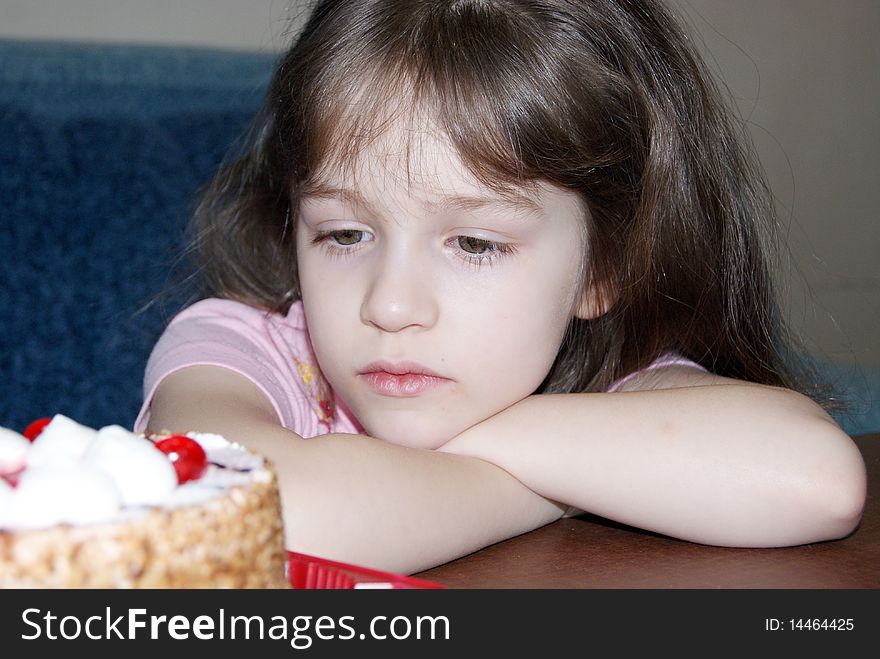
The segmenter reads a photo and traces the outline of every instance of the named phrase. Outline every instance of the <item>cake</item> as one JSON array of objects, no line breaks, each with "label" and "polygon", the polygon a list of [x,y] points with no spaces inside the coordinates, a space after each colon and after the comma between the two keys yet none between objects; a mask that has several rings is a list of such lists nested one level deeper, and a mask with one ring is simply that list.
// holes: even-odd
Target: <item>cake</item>
[{"label": "cake", "polygon": [[213,433],[138,435],[116,425],[93,430],[60,414],[24,432],[34,440],[0,427],[0,588],[289,588],[278,485],[271,464],[260,456]]}]

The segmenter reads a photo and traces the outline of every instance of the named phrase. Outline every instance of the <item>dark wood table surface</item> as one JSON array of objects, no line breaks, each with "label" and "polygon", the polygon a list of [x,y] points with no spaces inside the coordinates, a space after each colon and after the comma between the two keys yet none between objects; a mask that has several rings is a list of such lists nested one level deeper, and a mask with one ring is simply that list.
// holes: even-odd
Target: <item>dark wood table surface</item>
[{"label": "dark wood table surface", "polygon": [[685,542],[622,525],[591,515],[564,519],[415,575],[454,588],[824,588],[832,589],[880,588],[880,433],[855,437],[866,463],[868,474],[868,496],[862,522],[854,533],[841,540],[792,547],[763,549],[723,548]]}]

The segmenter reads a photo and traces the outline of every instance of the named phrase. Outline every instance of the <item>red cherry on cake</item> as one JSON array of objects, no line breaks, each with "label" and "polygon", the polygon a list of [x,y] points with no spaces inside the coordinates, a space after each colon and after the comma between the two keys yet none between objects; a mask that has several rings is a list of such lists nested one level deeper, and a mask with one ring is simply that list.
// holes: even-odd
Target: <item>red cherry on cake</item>
[{"label": "red cherry on cake", "polygon": [[176,471],[179,484],[200,478],[207,468],[207,456],[200,444],[191,438],[181,435],[173,435],[157,442],[155,446],[169,457]]},{"label": "red cherry on cake", "polygon": [[47,417],[45,418],[41,418],[34,421],[28,425],[22,434],[25,437],[32,442],[41,434],[46,425],[48,425],[52,420],[52,418]]}]

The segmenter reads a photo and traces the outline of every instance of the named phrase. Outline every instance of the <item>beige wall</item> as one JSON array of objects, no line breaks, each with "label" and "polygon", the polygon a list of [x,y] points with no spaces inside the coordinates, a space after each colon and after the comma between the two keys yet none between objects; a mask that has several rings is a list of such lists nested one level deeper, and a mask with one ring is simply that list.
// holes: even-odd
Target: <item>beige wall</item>
[{"label": "beige wall", "polygon": [[873,0],[680,0],[678,4],[702,37],[702,47],[730,89],[744,117],[748,119],[755,144],[777,200],[781,222],[791,250],[791,263],[781,264],[790,282],[788,298],[793,325],[805,333],[811,348],[839,360],[880,368],[880,166],[880,2]]},{"label": "beige wall", "polygon": [[0,0],[0,37],[172,44],[254,50],[280,49],[287,28],[285,20],[289,13],[301,13],[305,0],[168,0]]},{"label": "beige wall", "polygon": [[[876,329],[880,324],[880,223],[876,222],[880,201],[880,75],[880,0],[674,0],[699,35],[697,41],[732,92],[743,115],[748,118],[757,147],[778,202],[792,257],[781,265],[788,287],[788,299],[793,325],[806,334],[810,348],[832,358],[880,368],[880,345]],[[288,29],[287,16],[301,16],[303,1],[265,0],[0,0],[0,37],[68,39],[162,43],[263,50],[280,48]]]}]

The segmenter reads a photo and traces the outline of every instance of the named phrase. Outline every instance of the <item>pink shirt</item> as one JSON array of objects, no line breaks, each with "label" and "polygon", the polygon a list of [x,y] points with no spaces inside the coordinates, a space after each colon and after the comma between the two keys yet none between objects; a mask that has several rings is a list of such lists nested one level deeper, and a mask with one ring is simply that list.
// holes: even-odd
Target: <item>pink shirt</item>
[{"label": "pink shirt", "polygon": [[[155,346],[147,364],[144,381],[144,402],[134,426],[135,432],[142,432],[148,424],[152,398],[161,380],[175,371],[194,365],[213,365],[228,368],[246,377],[264,393],[273,406],[282,426],[306,438],[329,433],[363,433],[363,427],[341,401],[335,400],[331,391],[319,374],[306,325],[301,301],[292,304],[286,316],[258,310],[239,302],[211,298],[195,303],[174,317]],[[649,370],[673,364],[696,366],[693,362],[668,353],[644,369]],[[607,391],[617,391],[633,374],[614,383]]]},{"label": "pink shirt", "polygon": [[169,374],[189,366],[212,365],[228,368],[248,378],[265,394],[273,406],[282,426],[306,438],[333,432],[359,434],[364,430],[348,409],[340,401],[334,401],[332,393],[319,375],[307,329],[301,301],[294,303],[286,315],[262,311],[235,301],[211,298],[197,302],[174,317],[152,351],[146,367],[144,382],[144,402],[134,425],[135,432],[142,432],[148,424],[152,398],[160,382]]}]

